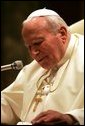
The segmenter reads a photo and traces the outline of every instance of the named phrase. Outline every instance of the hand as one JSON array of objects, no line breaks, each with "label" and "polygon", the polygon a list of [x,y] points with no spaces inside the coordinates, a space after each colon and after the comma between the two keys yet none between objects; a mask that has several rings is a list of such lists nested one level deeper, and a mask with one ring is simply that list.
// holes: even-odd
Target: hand
[{"label": "hand", "polygon": [[63,114],[57,111],[51,110],[46,111],[42,112],[38,115],[31,121],[33,125],[36,124],[62,124],[63,126],[63,124],[67,125],[71,125],[74,124],[75,120],[76,121],[74,117],[70,115],[66,114]]}]

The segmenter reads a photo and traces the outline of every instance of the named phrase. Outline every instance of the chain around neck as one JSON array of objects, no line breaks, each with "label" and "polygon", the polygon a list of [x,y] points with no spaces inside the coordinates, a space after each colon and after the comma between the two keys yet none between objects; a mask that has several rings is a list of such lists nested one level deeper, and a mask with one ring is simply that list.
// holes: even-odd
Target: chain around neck
[{"label": "chain around neck", "polygon": [[[67,69],[70,62],[72,55],[77,44],[78,44],[78,39],[79,39],[78,36],[76,34],[74,34],[76,38],[75,42],[73,47],[70,58],[68,59],[68,62],[64,71],[62,74],[61,78],[60,78],[60,80],[57,86],[56,86],[56,88],[52,90],[51,89],[52,86],[52,87],[55,80],[55,76],[58,70],[58,68],[55,68],[55,69],[51,69],[47,71],[39,78],[39,80],[37,81],[36,87],[37,87],[37,90],[39,91],[39,90],[42,90],[42,87],[44,89],[46,85],[49,85],[49,89],[50,90],[49,93],[51,93],[54,92],[58,87],[59,86],[63,78],[63,76],[65,75]],[[42,81],[41,83],[40,86],[38,86],[39,85],[39,82],[42,79]],[[43,79],[42,79],[43,78]],[[43,87],[44,87],[44,88]]]}]

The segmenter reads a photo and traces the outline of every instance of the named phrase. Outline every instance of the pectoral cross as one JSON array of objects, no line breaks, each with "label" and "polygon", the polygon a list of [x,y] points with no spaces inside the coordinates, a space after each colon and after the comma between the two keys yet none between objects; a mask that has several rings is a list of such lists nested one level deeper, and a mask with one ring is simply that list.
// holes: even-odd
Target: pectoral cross
[{"label": "pectoral cross", "polygon": [[35,99],[35,104],[33,110],[33,112],[35,112],[38,105],[42,100],[41,95],[37,95]]}]

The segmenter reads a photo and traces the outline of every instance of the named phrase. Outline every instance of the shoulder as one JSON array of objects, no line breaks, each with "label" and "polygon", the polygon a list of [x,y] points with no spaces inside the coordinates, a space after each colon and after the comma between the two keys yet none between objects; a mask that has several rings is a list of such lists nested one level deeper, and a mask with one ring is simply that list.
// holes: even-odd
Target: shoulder
[{"label": "shoulder", "polygon": [[78,44],[76,52],[76,65],[78,69],[78,71],[83,72],[84,68],[84,36],[80,34],[75,33],[74,35],[78,38]]}]

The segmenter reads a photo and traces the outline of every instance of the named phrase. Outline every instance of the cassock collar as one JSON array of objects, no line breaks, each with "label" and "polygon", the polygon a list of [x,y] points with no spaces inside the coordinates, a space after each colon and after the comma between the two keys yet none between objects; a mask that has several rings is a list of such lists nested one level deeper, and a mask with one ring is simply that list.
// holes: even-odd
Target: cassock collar
[{"label": "cassock collar", "polygon": [[76,38],[74,34],[72,34],[70,40],[66,51],[64,56],[59,63],[59,67],[63,65],[69,58],[70,60],[70,58],[72,54],[73,49],[76,42]]}]

